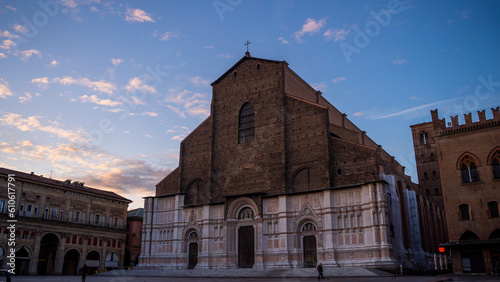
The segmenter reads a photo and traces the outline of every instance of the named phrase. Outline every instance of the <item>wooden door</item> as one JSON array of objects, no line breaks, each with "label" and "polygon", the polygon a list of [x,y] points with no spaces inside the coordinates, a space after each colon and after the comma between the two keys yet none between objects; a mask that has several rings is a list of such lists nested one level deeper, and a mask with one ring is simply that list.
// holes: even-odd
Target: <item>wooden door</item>
[{"label": "wooden door", "polygon": [[253,226],[245,226],[239,228],[238,237],[238,266],[241,268],[252,268],[254,264],[254,230]]},{"label": "wooden door", "polygon": [[196,243],[189,243],[189,255],[188,268],[191,269],[195,268],[196,264],[197,266],[198,258],[198,243],[194,242]]},{"label": "wooden door", "polygon": [[303,239],[303,247],[304,263],[304,267],[316,267],[317,261],[316,236],[304,236]]}]

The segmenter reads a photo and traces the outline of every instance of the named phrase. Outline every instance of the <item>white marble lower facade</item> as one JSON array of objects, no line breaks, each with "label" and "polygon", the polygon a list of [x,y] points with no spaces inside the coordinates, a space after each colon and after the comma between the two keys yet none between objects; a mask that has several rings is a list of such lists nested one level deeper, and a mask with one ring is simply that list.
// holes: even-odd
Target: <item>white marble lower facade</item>
[{"label": "white marble lower facade", "polygon": [[[389,212],[390,206],[396,204],[394,198],[388,202],[388,192],[392,185],[384,181],[379,181],[349,188],[339,189],[327,189],[315,192],[259,198],[260,204],[248,197],[234,198],[226,203],[201,205],[193,207],[184,207],[184,195],[179,195],[146,198],[141,251],[139,267],[183,269],[190,267],[201,269],[250,267],[263,269],[298,268],[316,265],[321,262],[324,266],[394,268],[409,258],[401,255],[409,252],[401,249],[402,245],[390,229],[391,221],[401,220]],[[400,229],[401,223],[392,225]]]}]

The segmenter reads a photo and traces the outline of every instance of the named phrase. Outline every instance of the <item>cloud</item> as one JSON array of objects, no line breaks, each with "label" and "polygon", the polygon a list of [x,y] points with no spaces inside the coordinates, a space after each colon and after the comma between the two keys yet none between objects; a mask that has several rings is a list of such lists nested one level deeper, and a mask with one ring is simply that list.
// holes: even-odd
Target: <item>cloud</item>
[{"label": "cloud", "polygon": [[29,29],[23,26],[18,24],[14,24],[13,27],[16,32],[21,33],[26,33],[30,30]]},{"label": "cloud", "polygon": [[176,140],[181,141],[187,136],[184,134],[180,134],[182,135],[178,135],[171,138],[171,140]]},{"label": "cloud", "polygon": [[206,95],[199,93],[194,93],[188,90],[184,90],[180,91],[177,89],[170,89],[171,94],[170,94],[163,100],[166,102],[175,104],[181,106],[183,110],[177,107],[171,105],[167,105],[167,107],[178,114],[181,118],[186,118],[186,113],[192,116],[207,117],[210,113],[209,109],[210,101],[206,99]]},{"label": "cloud", "polygon": [[16,45],[15,42],[9,39],[5,39],[7,40],[3,40],[2,45],[0,45],[0,48],[3,49],[9,50],[10,49],[14,46]]},{"label": "cloud", "polygon": [[358,117],[362,116],[364,114],[361,112],[357,112],[353,114],[353,116]]},{"label": "cloud", "polygon": [[473,10],[464,10],[460,11],[456,11],[457,14],[463,19],[469,19],[471,14],[472,14]]},{"label": "cloud", "polygon": [[0,53],[0,59],[6,58],[6,55],[4,53]]},{"label": "cloud", "polygon": [[47,122],[50,124],[42,124],[40,116],[31,116],[27,118],[22,118],[20,114],[10,113],[0,117],[0,124],[9,126],[13,126],[22,131],[39,131],[44,132],[58,136],[59,138],[68,140],[73,142],[82,141],[82,139],[87,140],[81,131],[77,131],[77,132],[60,128],[58,121]]},{"label": "cloud", "polygon": [[213,49],[214,47],[210,45],[206,46],[203,48],[209,49]]},{"label": "cloud", "polygon": [[326,24],[326,20],[322,19],[317,21],[311,18],[308,18],[300,31],[295,32],[294,36],[296,40],[300,41],[302,37],[306,34],[313,34],[317,32]]},{"label": "cloud", "polygon": [[341,41],[345,40],[347,35],[349,34],[350,30],[346,30],[342,28],[341,29],[337,29],[331,30],[333,29],[329,29],[322,35],[324,36],[326,40],[330,40],[334,39],[334,42]]},{"label": "cloud", "polygon": [[166,32],[162,34],[160,34],[160,40],[164,41],[169,40],[173,38],[178,38],[182,35],[180,33],[176,32]]},{"label": "cloud", "polygon": [[13,95],[11,90],[10,90],[8,82],[7,82],[2,78],[0,78],[0,98],[6,98]]},{"label": "cloud", "polygon": [[222,58],[226,59],[234,57],[234,56],[231,55],[226,53],[221,53],[217,55],[218,58]]},{"label": "cloud", "polygon": [[[424,114],[428,114],[428,109],[444,103],[449,103],[463,98],[452,98],[454,99],[450,99],[431,103],[411,108],[393,113],[380,116],[376,116],[372,119],[384,119],[386,118],[399,116],[403,115],[412,116],[412,117]],[[425,111],[421,111],[424,110],[425,108]]]},{"label": "cloud", "polygon": [[157,117],[159,114],[155,112],[145,112],[140,114],[140,115],[144,116]]},{"label": "cloud", "polygon": [[289,44],[288,40],[287,40],[283,37],[279,37],[278,39],[281,43],[285,44]]},{"label": "cloud", "polygon": [[146,138],[153,138],[153,136],[148,134],[144,135]]},{"label": "cloud", "polygon": [[332,83],[333,81],[336,85],[337,84],[341,82],[346,80],[346,77],[338,77],[332,80]]},{"label": "cloud", "polygon": [[116,66],[117,66],[123,62],[123,60],[119,58],[112,58],[111,61],[112,64]]},{"label": "cloud", "polygon": [[0,31],[0,37],[13,38],[19,38],[19,36],[15,34],[10,33],[10,32],[6,30],[4,31]]},{"label": "cloud", "polygon": [[22,103],[26,103],[31,101],[32,100],[32,96],[29,92],[25,92],[25,95],[24,96],[20,96],[19,99],[20,102]]},{"label": "cloud", "polygon": [[33,49],[29,49],[31,50],[24,50],[14,54],[17,56],[21,56],[21,60],[25,62],[29,60],[33,55],[36,55],[41,58],[42,57],[40,51]]},{"label": "cloud", "polygon": [[95,95],[87,96],[89,95],[84,95],[79,97],[80,99],[83,103],[93,103],[99,105],[105,106],[114,107],[122,105],[122,103],[118,101],[113,101],[109,99],[100,99]]},{"label": "cloud", "polygon": [[125,20],[130,23],[137,22],[154,22],[156,21],[152,19],[149,14],[142,10],[138,9],[132,9],[128,8],[126,14]]},{"label": "cloud", "polygon": [[325,82],[321,82],[317,83],[311,83],[311,86],[315,89],[319,90],[323,92],[326,92],[327,90],[327,86]]},{"label": "cloud", "polygon": [[197,86],[209,87],[208,86],[210,85],[210,81],[208,80],[203,79],[199,76],[196,76],[189,79],[189,81],[193,84]]},{"label": "cloud", "polygon": [[16,8],[8,5],[7,5],[4,7],[13,11],[16,11]]},{"label": "cloud", "polygon": [[392,61],[393,64],[402,65],[406,64],[407,62],[407,60],[406,59],[401,57],[402,56],[399,56],[393,60]]},{"label": "cloud", "polygon": [[48,66],[51,67],[55,67],[59,65],[59,61],[58,63],[55,59],[53,60],[52,60]]},{"label": "cloud", "polygon": [[51,80],[48,79],[48,77],[43,77],[32,79],[31,82],[36,84],[42,88],[47,88],[47,85],[51,83],[57,83],[63,85],[70,86],[74,84],[75,85],[86,87],[95,92],[99,92],[108,94],[112,94],[116,90],[116,86],[113,83],[102,80],[98,81],[92,81],[87,78],[75,78],[68,76],[61,78],[56,77]]},{"label": "cloud", "polygon": [[149,93],[153,94],[157,92],[155,88],[149,85],[143,83],[142,79],[139,77],[135,77],[131,79],[130,79],[128,84],[125,87],[126,91],[130,93],[131,92],[139,91],[142,93]]}]

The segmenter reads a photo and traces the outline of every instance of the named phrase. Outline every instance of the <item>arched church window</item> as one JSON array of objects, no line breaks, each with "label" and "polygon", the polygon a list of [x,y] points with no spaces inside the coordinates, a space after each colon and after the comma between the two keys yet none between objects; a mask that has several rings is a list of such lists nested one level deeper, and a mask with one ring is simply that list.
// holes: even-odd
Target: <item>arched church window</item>
[{"label": "arched church window", "polygon": [[461,167],[462,181],[464,183],[478,182],[479,181],[479,177],[475,160],[469,155],[465,155],[462,159],[460,169]]},{"label": "arched church window", "polygon": [[242,107],[239,114],[238,138],[238,142],[241,144],[253,141],[254,139],[254,130],[255,132],[254,123],[254,109],[250,103],[245,103]]},{"label": "arched church window", "polygon": [[247,219],[253,219],[254,217],[254,213],[252,209],[248,207],[244,207],[239,213],[238,219],[242,220]]},{"label": "arched church window", "polygon": [[316,231],[316,226],[312,223],[309,222],[309,223],[304,224],[302,227],[301,231],[303,232],[312,231]]}]

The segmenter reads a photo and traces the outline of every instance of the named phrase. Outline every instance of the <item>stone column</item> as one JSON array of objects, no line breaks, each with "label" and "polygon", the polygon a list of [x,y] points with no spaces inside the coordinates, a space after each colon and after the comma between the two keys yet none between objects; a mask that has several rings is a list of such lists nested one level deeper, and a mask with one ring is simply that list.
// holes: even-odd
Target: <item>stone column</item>
[{"label": "stone column", "polygon": [[126,245],[126,240],[121,238],[119,239],[118,239],[121,245],[120,252],[120,259],[118,263],[118,269],[123,269],[124,267],[124,260]]},{"label": "stone column", "polygon": [[103,273],[104,272],[106,259],[107,253],[107,242],[113,239],[108,238],[104,238],[106,237],[102,238],[103,243],[101,256],[100,257],[99,269],[99,273]]},{"label": "stone column", "polygon": [[40,249],[40,244],[42,237],[42,232],[39,230],[36,231],[35,242],[35,246],[33,255],[30,262],[30,267],[29,274],[32,275],[36,275],[37,273],[38,262]]},{"label": "stone column", "polygon": [[83,248],[79,262],[79,268],[84,266],[83,265],[86,263],[87,249],[89,236],[87,235],[83,235]]},{"label": "stone column", "polygon": [[64,258],[65,251],[66,239],[68,236],[69,235],[65,233],[61,233],[61,241],[58,248],[56,255],[55,261],[54,272],[55,275],[60,275],[62,274]]},{"label": "stone column", "polygon": [[337,266],[335,259],[335,252],[333,242],[334,242],[333,227],[333,216],[330,208],[334,206],[331,200],[332,200],[332,190],[325,190],[323,193],[323,205],[322,205],[325,209],[323,217],[323,230],[318,230],[318,232],[323,232],[323,236],[324,243],[323,248],[325,253],[324,254],[325,261],[322,263],[326,266]]}]

